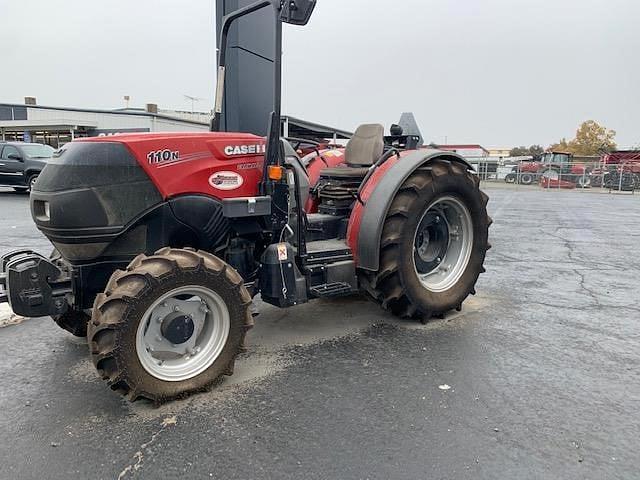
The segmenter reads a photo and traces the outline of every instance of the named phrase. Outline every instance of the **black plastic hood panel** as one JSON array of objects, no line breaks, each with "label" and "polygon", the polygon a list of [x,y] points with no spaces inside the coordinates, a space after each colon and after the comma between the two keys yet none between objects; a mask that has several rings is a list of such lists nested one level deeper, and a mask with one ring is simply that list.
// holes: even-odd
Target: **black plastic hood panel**
[{"label": "black plastic hood panel", "polygon": [[31,212],[37,227],[51,240],[69,244],[108,243],[130,223],[144,213],[162,202],[161,195],[133,156],[123,144],[112,142],[78,142],[66,145],[43,170],[31,195]]}]

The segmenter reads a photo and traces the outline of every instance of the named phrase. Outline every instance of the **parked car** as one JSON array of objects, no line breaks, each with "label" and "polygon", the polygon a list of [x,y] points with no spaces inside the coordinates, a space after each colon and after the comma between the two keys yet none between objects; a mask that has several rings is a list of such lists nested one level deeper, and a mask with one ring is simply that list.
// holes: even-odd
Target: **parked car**
[{"label": "parked car", "polygon": [[34,183],[47,162],[52,156],[55,149],[47,145],[34,143],[14,142],[0,142],[0,186],[8,186],[13,188],[17,191],[27,192]]}]

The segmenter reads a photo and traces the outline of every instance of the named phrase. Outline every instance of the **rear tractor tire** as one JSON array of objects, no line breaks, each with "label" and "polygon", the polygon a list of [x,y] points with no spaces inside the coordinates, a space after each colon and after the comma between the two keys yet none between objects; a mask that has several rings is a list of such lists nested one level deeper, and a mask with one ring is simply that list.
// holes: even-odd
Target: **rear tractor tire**
[{"label": "rear tractor tire", "polygon": [[530,173],[522,173],[520,176],[520,184],[525,185],[532,185],[534,182],[534,175]]},{"label": "rear tractor tire", "polygon": [[385,309],[400,317],[421,319],[425,323],[431,316],[442,316],[452,309],[460,310],[465,299],[476,292],[474,288],[480,274],[484,272],[483,265],[486,253],[490,246],[488,242],[488,229],[492,222],[485,209],[489,198],[479,189],[479,179],[460,164],[444,160],[437,160],[417,170],[402,185],[395,198],[384,221],[380,250],[380,267],[378,272],[363,274],[362,282],[368,294]]},{"label": "rear tractor tire", "polygon": [[133,260],[125,271],[117,270],[108,282],[104,293],[98,295],[94,303],[92,319],[88,328],[89,344],[93,361],[99,373],[112,389],[125,396],[132,402],[141,397],[158,403],[204,390],[225,375],[232,375],[236,357],[243,349],[246,332],[254,325],[250,312],[251,298],[240,275],[222,260],[207,252],[184,249],[163,248],[151,256],[140,255]]}]

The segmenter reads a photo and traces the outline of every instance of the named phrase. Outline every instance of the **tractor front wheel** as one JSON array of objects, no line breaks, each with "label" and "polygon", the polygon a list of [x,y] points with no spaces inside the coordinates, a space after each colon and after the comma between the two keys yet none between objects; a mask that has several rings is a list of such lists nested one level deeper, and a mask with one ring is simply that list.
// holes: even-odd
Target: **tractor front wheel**
[{"label": "tractor front wheel", "polygon": [[488,230],[492,221],[485,210],[489,198],[479,189],[479,180],[464,165],[444,160],[438,160],[427,166],[420,168],[405,181],[396,196],[385,219],[381,241],[380,268],[377,273],[364,275],[363,283],[368,293],[386,309],[398,316],[425,320],[433,316],[441,315],[452,309],[460,309],[463,302],[469,295],[475,293],[474,287],[483,268],[486,251],[490,248],[488,241]]},{"label": "tractor front wheel", "polygon": [[232,374],[236,356],[242,349],[246,333],[253,323],[249,309],[251,298],[240,275],[230,266],[218,258],[206,252],[183,249],[164,248],[151,256],[140,255],[123,271],[116,271],[108,282],[105,292],[97,296],[88,329],[89,343],[93,361],[100,374],[112,389],[124,395],[132,402],[142,396],[157,403],[205,389],[223,376]]}]

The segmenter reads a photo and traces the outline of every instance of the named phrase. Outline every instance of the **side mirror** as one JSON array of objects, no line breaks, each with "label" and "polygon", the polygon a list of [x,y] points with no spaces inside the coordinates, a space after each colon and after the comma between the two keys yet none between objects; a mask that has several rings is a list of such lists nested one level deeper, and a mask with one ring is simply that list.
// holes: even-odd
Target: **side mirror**
[{"label": "side mirror", "polygon": [[12,160],[21,161],[22,163],[23,159],[20,155],[16,154],[9,154],[8,157],[8,159]]},{"label": "side mirror", "polygon": [[312,14],[316,4],[316,0],[282,0],[282,6],[280,14],[280,19],[285,23],[304,26],[308,23]]}]

